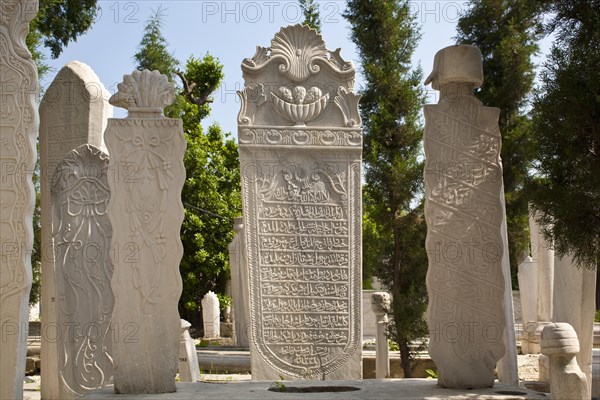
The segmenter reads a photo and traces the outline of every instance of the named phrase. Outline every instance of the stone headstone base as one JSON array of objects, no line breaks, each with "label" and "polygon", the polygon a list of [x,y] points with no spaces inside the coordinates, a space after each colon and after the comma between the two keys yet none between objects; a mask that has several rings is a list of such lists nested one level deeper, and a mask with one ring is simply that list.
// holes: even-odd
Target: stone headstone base
[{"label": "stone headstone base", "polygon": [[[279,383],[287,388],[287,393],[268,390],[279,386],[270,381],[235,382],[218,384],[212,383],[181,383],[177,385],[177,392],[157,395],[115,395],[111,386],[87,394],[83,399],[96,400],[126,400],[130,399],[141,400],[161,400],[196,399],[225,400],[242,398],[247,400],[256,399],[266,400],[283,398],[287,400],[308,399],[382,399],[409,400],[429,398],[459,400],[465,399],[482,398],[493,400],[506,400],[545,399],[546,397],[529,390],[496,382],[494,388],[469,390],[460,390],[446,389],[438,387],[435,380],[429,379],[391,379],[387,380],[337,381],[283,381]],[[342,389],[349,391],[335,391]]]}]

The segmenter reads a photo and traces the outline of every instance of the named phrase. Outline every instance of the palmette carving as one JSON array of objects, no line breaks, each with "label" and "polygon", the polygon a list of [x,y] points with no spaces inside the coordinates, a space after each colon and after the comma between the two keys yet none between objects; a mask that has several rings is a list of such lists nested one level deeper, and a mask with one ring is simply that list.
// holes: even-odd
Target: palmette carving
[{"label": "palmette carving", "polygon": [[21,338],[26,337],[28,315],[28,302],[31,285],[32,218],[35,201],[31,172],[34,168],[36,156],[35,143],[39,121],[36,99],[38,92],[37,72],[25,42],[30,21],[37,15],[38,2],[31,0],[11,0],[0,3],[0,81],[2,96],[0,103],[0,162],[2,166],[2,176],[0,180],[0,246],[2,250],[0,268],[0,329],[5,335],[0,346],[0,398],[21,398],[25,366],[26,344]]},{"label": "palmette carving", "polygon": [[58,353],[62,398],[77,398],[94,389],[100,388],[108,384],[112,376],[112,368],[110,323],[115,299],[110,285],[113,269],[109,254],[112,229],[106,212],[110,195],[107,179],[108,155],[92,145],[82,145],[69,153],[58,166],[52,181],[52,211],[56,288],[58,308],[57,324],[61,327],[70,327],[69,333],[61,336]]},{"label": "palmette carving", "polygon": [[[361,195],[360,182],[362,135],[359,125],[357,96],[352,93],[354,71],[351,64],[342,60],[339,53],[327,50],[321,36],[309,28],[297,25],[284,28],[274,37],[271,49],[260,48],[252,60],[244,60],[242,67],[247,86],[240,94],[242,101],[239,123],[239,142],[243,200],[245,245],[250,285],[251,357],[253,379],[277,379],[281,375],[288,379],[359,379],[361,375]],[[269,108],[252,95],[258,88],[268,95]],[[330,106],[331,98],[344,95],[337,106]]]},{"label": "palmette carving", "polygon": [[175,98],[175,90],[174,85],[170,82],[166,76],[157,71],[150,71],[148,70],[140,71],[135,70],[132,74],[122,76],[124,81],[118,84],[118,92],[109,99],[110,104],[130,110],[141,109],[156,109],[161,110],[172,103]]}]

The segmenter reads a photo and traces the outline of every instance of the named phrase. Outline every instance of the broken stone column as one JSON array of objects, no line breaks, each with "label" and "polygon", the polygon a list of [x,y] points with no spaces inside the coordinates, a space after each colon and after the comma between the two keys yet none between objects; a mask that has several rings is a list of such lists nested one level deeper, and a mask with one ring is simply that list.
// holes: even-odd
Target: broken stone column
[{"label": "broken stone column", "polygon": [[250,314],[249,308],[248,281],[247,264],[245,258],[243,223],[243,217],[234,218],[233,228],[236,235],[228,247],[229,251],[231,276],[233,315],[233,320],[234,334],[236,345],[243,347],[249,347],[249,326],[248,317]]},{"label": "broken stone column", "polygon": [[591,393],[592,387],[593,324],[595,311],[596,271],[576,266],[572,257],[568,255],[554,258],[553,322],[562,322],[570,324],[576,332],[580,346],[580,351],[576,357],[578,365],[586,376],[588,388],[588,393]]},{"label": "broken stone column", "polygon": [[39,123],[37,103],[38,88],[37,71],[26,45],[25,39],[29,31],[29,22],[36,16],[38,9],[38,0],[3,0],[0,4],[0,337],[0,399],[22,399],[27,347],[28,318],[29,310],[28,303],[32,280],[31,255],[33,244],[32,219],[35,203],[35,193],[32,181],[32,174],[37,156],[35,141],[37,136]]},{"label": "broken stone column", "polygon": [[376,343],[376,379],[384,379],[390,377],[390,370],[389,347],[387,335],[388,321],[387,309],[390,307],[391,301],[389,293],[385,292],[377,292],[372,294],[371,303],[372,310],[376,317],[377,330]]},{"label": "broken stone column", "polygon": [[[481,52],[474,46],[460,45],[442,49],[435,56],[433,71],[425,82],[441,92],[438,105],[425,105],[426,121],[424,143],[426,157],[425,174],[426,197],[425,210],[428,231],[426,244],[429,260],[427,279],[429,302],[427,315],[430,334],[429,352],[438,369],[438,384],[445,387],[466,389],[494,386],[494,368],[506,351],[507,307],[512,315],[512,303],[505,300],[506,288],[511,289],[505,273],[508,265],[508,258],[502,172],[500,157],[501,138],[498,126],[499,108],[485,107],[472,93],[483,81]],[[514,350],[514,372],[516,377],[516,350]]]},{"label": "broken stone column", "polygon": [[110,195],[107,179],[108,155],[98,148],[88,144],[84,144],[71,151],[57,166],[52,182],[51,204],[56,292],[57,326],[62,328],[62,335],[57,339],[59,388],[60,399],[77,399],[89,391],[103,387],[112,381],[113,370],[112,357],[112,335],[110,324],[114,302],[111,284],[113,269],[110,257],[111,226],[107,214],[107,208]]},{"label": "broken stone column", "polygon": [[220,310],[218,297],[214,292],[210,291],[202,298],[201,303],[203,320],[204,334],[204,338],[210,339],[219,338],[220,336]]},{"label": "broken stone column", "polygon": [[241,108],[238,118],[238,130],[246,254],[249,273],[252,377],[256,380],[301,379],[345,380],[360,379],[362,375],[361,290],[361,180],[362,132],[358,106],[359,96],[354,93],[355,69],[340,56],[340,49],[329,52],[321,35],[307,26],[295,25],[282,28],[274,37],[269,48],[258,47],[255,55],[242,61],[245,89],[240,92]]},{"label": "broken stone column", "polygon": [[188,321],[181,319],[181,332],[178,369],[179,373],[180,382],[195,382],[199,381],[201,377],[200,374],[199,364],[194,340],[190,337],[189,329],[191,325]]},{"label": "broken stone column", "polygon": [[[69,264],[71,269],[84,262],[85,252],[93,251],[95,245],[87,243],[78,249],[76,256],[69,250],[69,260],[61,260],[54,242],[51,190],[56,167],[71,150],[87,144],[105,153],[103,134],[108,118],[112,116],[112,107],[108,102],[109,94],[94,71],[86,64],[72,60],[62,68],[48,88],[40,105],[41,237],[42,261],[42,286],[41,290],[42,322],[41,389],[43,399],[65,399],[67,394],[82,389],[74,389],[78,384],[70,379],[63,380],[64,368],[69,369],[74,367],[72,355],[64,346],[68,346],[73,336],[71,323],[77,323],[77,318],[70,314],[74,306],[84,311],[78,313],[86,322],[91,322],[88,307],[98,306],[97,300],[87,296],[79,297],[78,290],[86,291],[90,286],[80,287],[76,285],[69,289],[70,283],[61,281],[70,275],[62,272]],[[101,289],[110,308],[108,318],[112,312],[112,297],[109,284]],[[107,380],[112,374],[112,367],[108,367],[105,361],[100,361],[99,368]],[[109,262],[108,253],[98,255],[102,271]],[[72,229],[67,225],[56,221],[56,229]],[[71,211],[62,209],[55,217],[62,218]],[[90,388],[95,388],[99,380],[90,377]],[[98,369],[94,367],[81,372],[97,373]],[[67,304],[74,295],[78,299],[75,304]],[[61,286],[61,292],[57,293],[57,284]],[[86,336],[79,330],[78,337]],[[72,175],[73,181],[79,177]],[[84,382],[88,378],[80,377]],[[65,366],[65,359],[70,364]],[[77,235],[85,235],[84,231]]]},{"label": "broken stone column", "polygon": [[543,354],[549,357],[550,371],[550,384],[552,400],[587,400],[590,398],[585,374],[581,370],[576,360],[576,356],[580,349],[576,333],[572,326],[567,323],[553,323],[544,327],[542,334],[541,346]]},{"label": "broken stone column", "polygon": [[185,178],[183,160],[186,144],[180,119],[164,118],[163,109],[174,101],[176,91],[165,75],[145,70],[126,75],[118,86],[118,92],[110,98],[111,104],[128,109],[128,118],[109,120],[105,138],[110,157],[109,172],[109,187],[111,192],[108,213],[113,230],[111,258],[114,266],[112,285],[115,301],[112,324],[118,335],[113,344],[114,384],[116,393],[174,393],[181,331],[178,304],[182,289],[179,265],[183,252],[179,231],[185,214],[180,197]]}]

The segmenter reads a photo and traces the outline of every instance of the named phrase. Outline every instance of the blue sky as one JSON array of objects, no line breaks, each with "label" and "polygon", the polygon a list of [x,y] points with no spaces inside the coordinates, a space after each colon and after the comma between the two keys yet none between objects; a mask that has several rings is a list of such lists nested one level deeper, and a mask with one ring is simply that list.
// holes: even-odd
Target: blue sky
[{"label": "blue sky", "polygon": [[[176,57],[182,64],[192,54],[200,58],[207,52],[219,58],[224,67],[225,79],[220,89],[213,95],[214,101],[211,115],[202,122],[205,126],[217,121],[225,130],[236,134],[236,119],[240,104],[235,92],[243,87],[240,64],[244,58],[253,56],[257,45],[269,46],[271,38],[282,26],[302,22],[302,17],[297,0],[269,1],[243,1],[165,0],[161,1],[145,0],[131,1],[99,0],[100,11],[96,22],[90,31],[68,46],[57,60],[46,60],[54,69],[41,83],[46,88],[63,65],[72,60],[77,60],[90,65],[98,75],[110,93],[114,93],[124,74],[130,73],[134,68],[133,56],[136,52],[147,20],[161,4],[165,12],[163,33]],[[467,1],[412,1],[411,6],[421,27],[422,37],[413,58],[413,65],[421,64],[425,78],[431,70],[435,51],[452,44],[459,13],[467,8]],[[350,38],[349,25],[343,17],[346,0],[319,0],[322,23],[322,34],[330,49],[342,48],[342,56],[353,62],[358,71],[357,86],[363,85],[356,49]],[[437,101],[436,92],[429,89],[429,102]],[[115,116],[122,117],[126,115],[125,110],[115,109]],[[543,50],[548,48],[547,41],[541,45]]]}]

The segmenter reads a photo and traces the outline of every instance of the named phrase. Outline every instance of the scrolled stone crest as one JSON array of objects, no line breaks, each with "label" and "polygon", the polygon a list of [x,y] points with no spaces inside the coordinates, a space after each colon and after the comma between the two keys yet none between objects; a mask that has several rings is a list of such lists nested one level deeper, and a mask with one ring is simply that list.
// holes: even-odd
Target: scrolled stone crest
[{"label": "scrolled stone crest", "polygon": [[123,82],[118,84],[118,92],[109,99],[109,103],[115,106],[127,109],[130,112],[129,117],[137,116],[141,113],[148,114],[162,114],[165,107],[173,103],[176,94],[173,83],[169,82],[167,76],[157,71],[151,71],[147,70],[141,71],[136,70],[129,75],[124,75]]}]

